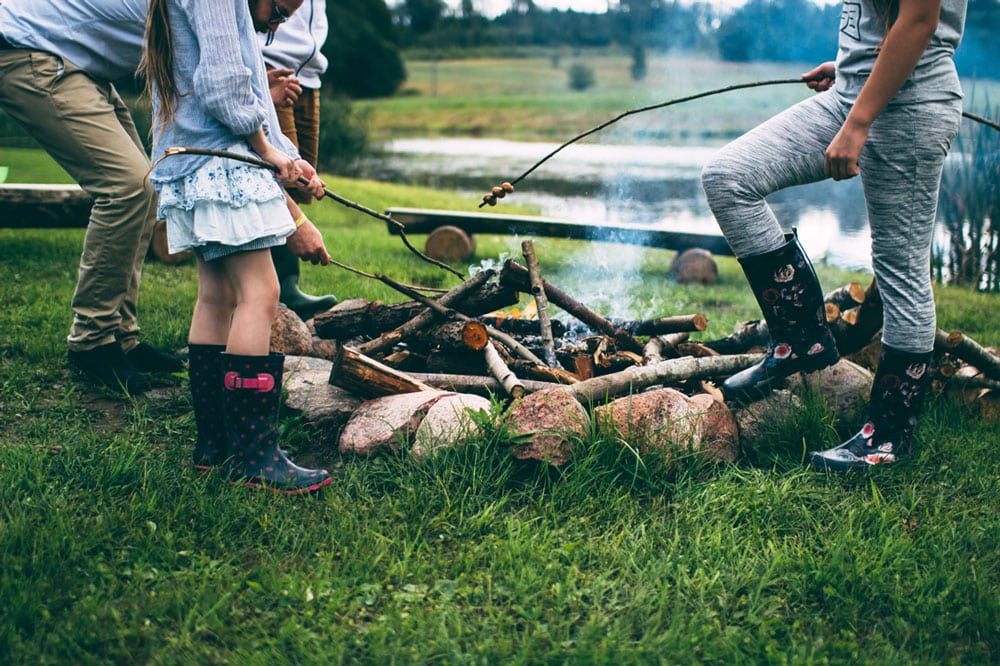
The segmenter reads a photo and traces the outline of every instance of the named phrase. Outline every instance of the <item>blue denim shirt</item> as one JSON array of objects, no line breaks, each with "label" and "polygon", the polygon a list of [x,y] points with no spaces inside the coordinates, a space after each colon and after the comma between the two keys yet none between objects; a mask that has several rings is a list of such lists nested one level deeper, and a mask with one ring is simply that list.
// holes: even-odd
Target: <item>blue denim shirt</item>
[{"label": "blue denim shirt", "polygon": [[152,157],[155,165],[150,178],[153,183],[168,182],[192,174],[210,158],[191,155],[180,155],[157,162],[167,148],[178,146],[217,149],[224,149],[262,128],[270,143],[296,159],[300,156],[294,145],[281,133],[267,83],[265,66],[258,44],[247,0],[171,0],[168,9],[174,60],[174,74],[179,94],[173,123],[160,127],[158,105],[154,94],[153,114],[154,120]]},{"label": "blue denim shirt", "polygon": [[142,53],[144,24],[147,12],[147,0],[3,0],[0,4],[0,31],[8,42],[17,47],[48,52],[68,60],[100,82],[112,81],[134,74]]}]

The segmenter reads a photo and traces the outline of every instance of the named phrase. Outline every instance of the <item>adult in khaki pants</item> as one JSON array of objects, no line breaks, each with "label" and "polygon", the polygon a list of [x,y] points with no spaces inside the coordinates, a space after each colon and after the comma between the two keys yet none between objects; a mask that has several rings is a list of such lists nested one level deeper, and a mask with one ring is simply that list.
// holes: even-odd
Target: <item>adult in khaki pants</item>
[{"label": "adult in khaki pants", "polygon": [[184,369],[181,360],[140,342],[136,307],[142,264],[151,238],[155,213],[155,194],[146,177],[150,164],[127,108],[110,82],[132,74],[142,52],[142,26],[146,13],[146,0],[4,0],[0,5],[0,105],[95,199],[82,250],[76,289],[72,300],[73,320],[67,341],[69,362],[90,380],[133,394],[150,388],[145,372],[175,372]]}]

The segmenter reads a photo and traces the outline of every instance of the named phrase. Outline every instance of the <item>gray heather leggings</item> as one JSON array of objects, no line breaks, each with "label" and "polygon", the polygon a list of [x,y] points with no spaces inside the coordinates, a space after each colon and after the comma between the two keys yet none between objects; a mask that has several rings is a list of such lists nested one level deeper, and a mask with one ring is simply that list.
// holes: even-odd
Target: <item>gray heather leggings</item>
[{"label": "gray heather leggings", "polygon": [[[859,162],[871,233],[873,268],[884,303],[883,341],[896,350],[919,353],[933,349],[936,321],[930,274],[930,254],[942,168],[950,146],[958,132],[961,120],[961,100],[891,106],[881,113],[871,128]],[[814,96],[786,110],[724,147],[704,168],[701,180],[711,209],[737,258],[772,251],[785,243],[782,229],[764,197],[782,188],[824,180],[824,152],[841,127],[850,109],[832,90]]]}]

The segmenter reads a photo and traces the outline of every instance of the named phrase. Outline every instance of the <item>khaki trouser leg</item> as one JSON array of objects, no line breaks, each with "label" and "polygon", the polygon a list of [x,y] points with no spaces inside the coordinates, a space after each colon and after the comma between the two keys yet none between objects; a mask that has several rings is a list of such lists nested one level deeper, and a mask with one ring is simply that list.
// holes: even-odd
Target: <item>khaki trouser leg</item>
[{"label": "khaki trouser leg", "polygon": [[[320,110],[320,90],[303,87],[302,92],[292,107],[276,107],[276,112],[282,133],[298,147],[301,158],[316,168],[318,153]],[[296,188],[290,188],[289,193],[295,201],[301,204],[312,203],[312,196]]]},{"label": "khaki trouser leg", "polygon": [[97,83],[77,67],[52,54],[24,49],[0,52],[0,105],[31,133],[38,143],[95,199],[84,241],[76,288],[72,302],[74,317],[68,341],[70,349],[81,351],[119,340],[126,351],[137,343],[136,305],[142,264],[151,239],[155,214],[155,194],[146,177],[150,164],[125,104],[111,85]]}]

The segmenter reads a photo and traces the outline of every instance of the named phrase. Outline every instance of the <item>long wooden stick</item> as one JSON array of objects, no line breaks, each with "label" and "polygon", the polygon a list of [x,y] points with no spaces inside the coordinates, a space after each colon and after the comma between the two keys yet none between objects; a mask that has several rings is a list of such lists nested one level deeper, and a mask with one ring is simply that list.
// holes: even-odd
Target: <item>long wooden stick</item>
[{"label": "long wooden stick", "polygon": [[[496,205],[498,199],[513,191],[513,187],[550,159],[567,147],[629,116],[732,91],[750,88],[796,83],[803,84],[811,79],[799,78],[768,80],[736,84],[625,111],[610,119],[568,140],[536,162],[523,173],[500,188],[505,194],[499,194],[495,188],[485,196],[479,206]],[[964,111],[962,116],[1000,131],[1000,124],[980,116]]]},{"label": "long wooden stick", "polygon": [[666,360],[652,365],[632,367],[622,371],[585,380],[567,387],[581,403],[600,403],[610,398],[636,391],[658,384],[669,384],[688,379],[706,378],[731,374],[759,362],[763,358],[763,354],[742,354],[740,355],[705,357],[701,358],[689,357]]},{"label": "long wooden stick", "polygon": [[543,354],[546,365],[553,367],[557,366],[551,322],[548,305],[548,301],[544,287],[539,264],[532,241],[529,239],[522,242],[522,253],[525,259],[529,273],[531,292],[535,300],[543,347]]}]

